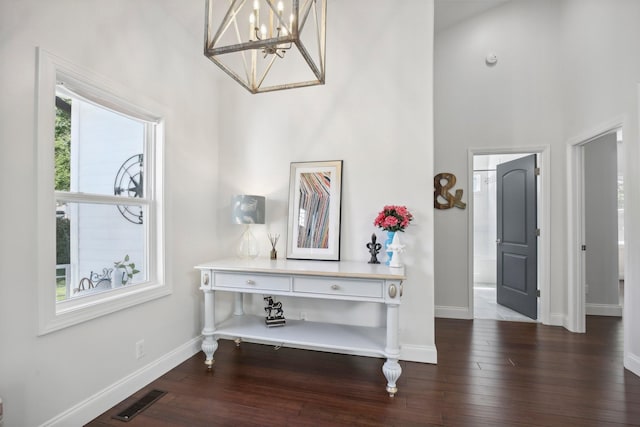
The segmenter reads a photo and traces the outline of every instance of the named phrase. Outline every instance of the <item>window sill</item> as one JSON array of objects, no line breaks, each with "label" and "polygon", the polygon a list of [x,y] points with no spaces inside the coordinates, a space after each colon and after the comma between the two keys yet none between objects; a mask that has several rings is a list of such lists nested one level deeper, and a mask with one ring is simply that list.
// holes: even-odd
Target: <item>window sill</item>
[{"label": "window sill", "polygon": [[169,295],[173,292],[168,285],[159,283],[149,283],[126,287],[119,289],[64,301],[55,304],[54,310],[48,312],[46,316],[40,316],[38,335],[44,335],[59,330],[93,319],[159,298]]}]

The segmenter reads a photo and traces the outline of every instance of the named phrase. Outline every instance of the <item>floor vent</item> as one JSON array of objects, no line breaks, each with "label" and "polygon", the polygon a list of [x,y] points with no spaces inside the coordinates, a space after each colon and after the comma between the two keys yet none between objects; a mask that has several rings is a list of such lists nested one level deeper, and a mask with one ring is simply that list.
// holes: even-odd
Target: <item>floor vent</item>
[{"label": "floor vent", "polygon": [[164,391],[158,390],[152,390],[144,396],[127,408],[116,415],[115,414],[112,418],[127,422],[146,409],[168,392]]}]

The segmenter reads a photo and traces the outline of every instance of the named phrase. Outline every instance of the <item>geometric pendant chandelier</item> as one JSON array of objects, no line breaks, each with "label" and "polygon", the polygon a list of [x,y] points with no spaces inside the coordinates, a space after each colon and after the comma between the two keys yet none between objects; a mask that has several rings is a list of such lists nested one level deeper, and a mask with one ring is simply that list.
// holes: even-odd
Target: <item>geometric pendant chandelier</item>
[{"label": "geometric pendant chandelier", "polygon": [[325,84],[326,0],[206,0],[205,40],[204,54],[252,94],[314,85]]}]

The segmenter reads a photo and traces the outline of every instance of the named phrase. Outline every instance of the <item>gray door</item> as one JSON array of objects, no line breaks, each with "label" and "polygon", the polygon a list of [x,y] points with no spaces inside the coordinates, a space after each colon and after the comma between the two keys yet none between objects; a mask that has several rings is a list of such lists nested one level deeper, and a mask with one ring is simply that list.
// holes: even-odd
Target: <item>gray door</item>
[{"label": "gray door", "polygon": [[537,198],[535,169],[536,165],[536,155],[535,154],[497,165],[496,173],[497,181],[497,302],[533,319],[537,319]]}]

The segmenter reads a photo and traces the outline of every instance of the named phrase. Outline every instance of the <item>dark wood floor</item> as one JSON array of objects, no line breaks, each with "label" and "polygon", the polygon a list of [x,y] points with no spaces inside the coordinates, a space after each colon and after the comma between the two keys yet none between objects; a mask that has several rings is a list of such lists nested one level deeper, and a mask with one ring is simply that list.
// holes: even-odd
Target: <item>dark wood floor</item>
[{"label": "dark wood floor", "polygon": [[[91,422],[89,426],[335,426],[343,425],[402,426],[603,426],[640,425],[640,379],[623,369],[622,358],[623,351],[622,322],[619,318],[589,317],[587,321],[588,334],[572,334],[561,328],[528,323],[481,320],[471,321],[436,319],[436,339],[439,361],[437,365],[401,362],[403,373],[398,383],[399,393],[391,399],[385,391],[380,359],[282,348],[276,351],[274,347],[245,343],[237,350],[232,342],[221,340],[213,372],[206,372],[201,352]],[[169,392],[146,410],[126,424],[111,417],[154,388]]]}]

